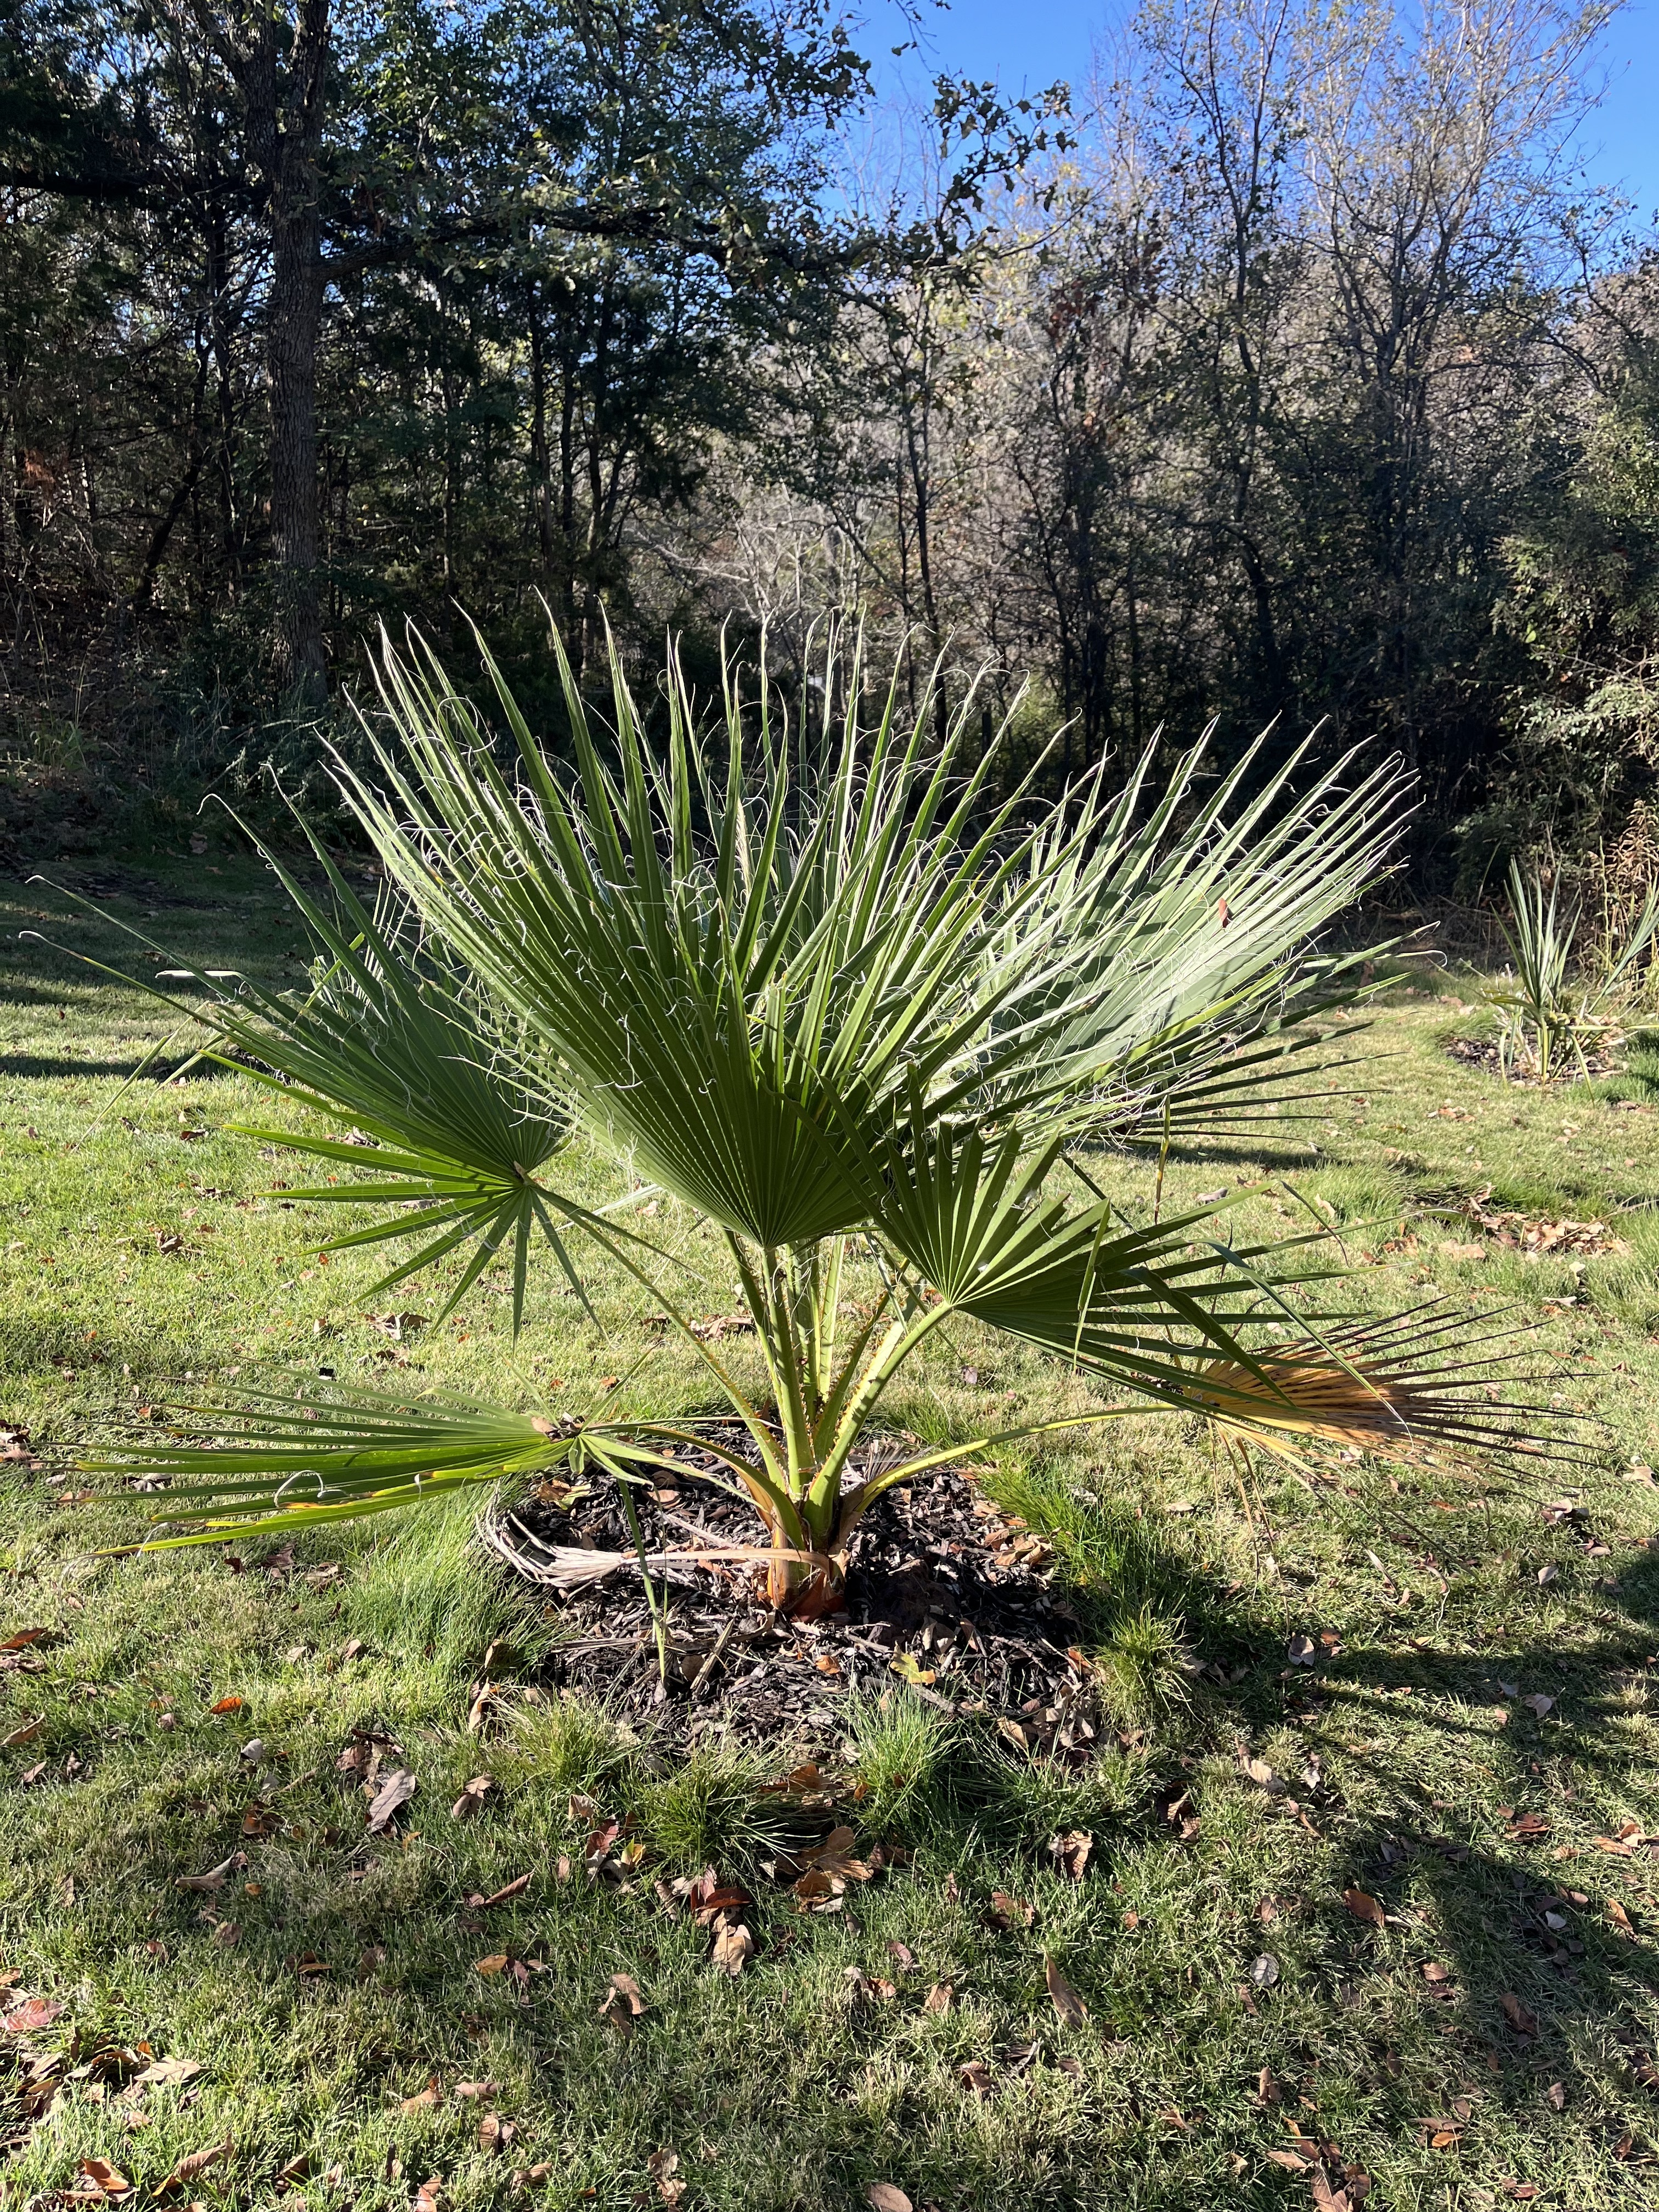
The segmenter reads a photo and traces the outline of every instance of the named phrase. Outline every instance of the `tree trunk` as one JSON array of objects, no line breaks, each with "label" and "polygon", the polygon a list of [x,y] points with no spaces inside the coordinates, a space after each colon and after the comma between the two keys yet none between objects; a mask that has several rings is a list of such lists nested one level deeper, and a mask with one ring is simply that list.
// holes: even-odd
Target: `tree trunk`
[{"label": "tree trunk", "polygon": [[249,137],[268,194],[271,262],[269,340],[271,544],[276,569],[276,641],[279,672],[298,706],[315,708],[325,699],[327,672],[319,569],[319,523],[316,381],[323,292],[319,178],[329,55],[329,0],[300,0],[285,70],[279,82],[276,26],[269,17],[261,21],[241,73],[248,108]]}]

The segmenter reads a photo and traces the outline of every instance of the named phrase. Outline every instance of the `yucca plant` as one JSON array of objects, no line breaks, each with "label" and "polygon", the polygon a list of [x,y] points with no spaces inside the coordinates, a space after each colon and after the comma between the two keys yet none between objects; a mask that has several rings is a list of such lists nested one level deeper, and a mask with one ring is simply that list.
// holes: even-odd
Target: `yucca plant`
[{"label": "yucca plant", "polygon": [[[702,1445],[753,1508],[773,1601],[805,1612],[836,1604],[850,1534],[884,1489],[1015,1437],[1154,1407],[1272,1443],[1487,1448],[1508,1435],[1501,1413],[1464,1389],[1489,1371],[1428,1315],[1369,1329],[1350,1316],[1298,1322],[1298,1299],[1334,1272],[1301,1237],[1273,1246],[1224,1237],[1214,1207],[1131,1223],[1093,1186],[1086,1159],[1103,1144],[1234,1130],[1294,1099],[1308,1036],[1291,1018],[1343,989],[1346,963],[1313,951],[1314,936],[1383,869],[1407,796],[1395,768],[1358,775],[1351,757],[1293,797],[1297,759],[1272,771],[1258,749],[1201,794],[1200,748],[1155,787],[1146,760],[1115,792],[1103,770],[1042,805],[1025,786],[996,799],[1001,753],[972,758],[980,710],[965,697],[937,746],[932,690],[902,717],[896,677],[871,711],[858,647],[828,650],[816,714],[786,716],[762,669],[748,697],[733,667],[709,728],[671,662],[655,744],[614,659],[609,731],[599,731],[561,653],[572,762],[562,766],[537,742],[491,663],[507,744],[500,745],[420,644],[381,653],[373,768],[336,767],[342,797],[380,860],[387,890],[370,913],[317,846],[331,896],[313,900],[285,875],[322,951],[311,993],[293,999],[200,972],[214,1050],[313,1109],[334,1133],[257,1133],[356,1176],[289,1196],[378,1214],[337,1244],[413,1237],[420,1248],[369,1294],[441,1260],[464,1260],[446,1313],[498,1255],[511,1266],[516,1329],[532,1255],[544,1243],[580,1291],[584,1240],[626,1269],[702,1362],[722,1417],[568,1420],[454,1398],[398,1399],[307,1383],[210,1409],[216,1441],[116,1449],[100,1463],[169,1478],[167,1541],[196,1541],[398,1509],[460,1486],[600,1469],[627,1485]],[[1097,1386],[1099,1408],[927,1446],[874,1438],[885,1396],[921,1349],[960,1316],[1009,1333]],[[560,1152],[578,1128],[625,1170],[634,1198],[666,1193],[722,1238],[755,1331],[758,1380],[692,1323],[683,1280],[626,1209],[593,1212],[560,1189]],[[860,1307],[846,1296],[849,1260],[876,1287]]]},{"label": "yucca plant", "polygon": [[1573,968],[1582,913],[1577,904],[1563,908],[1553,884],[1547,890],[1536,872],[1528,876],[1513,859],[1509,871],[1511,918],[1503,933],[1510,957],[1505,983],[1487,994],[1499,1017],[1499,1061],[1505,1075],[1517,1057],[1543,1085],[1554,1079],[1569,1052],[1581,1077],[1589,1077],[1587,1049],[1617,1041],[1619,1000],[1659,933],[1659,886],[1650,890],[1620,949],[1597,962],[1589,977],[1574,981]]}]

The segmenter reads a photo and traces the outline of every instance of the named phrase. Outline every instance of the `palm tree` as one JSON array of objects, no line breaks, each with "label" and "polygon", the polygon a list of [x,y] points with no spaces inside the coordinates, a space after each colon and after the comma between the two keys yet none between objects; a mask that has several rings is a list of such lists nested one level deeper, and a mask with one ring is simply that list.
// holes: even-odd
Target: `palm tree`
[{"label": "palm tree", "polygon": [[[383,1212],[337,1244],[414,1237],[420,1247],[369,1295],[452,1255],[465,1255],[446,1315],[499,1255],[510,1257],[516,1331],[532,1255],[545,1243],[580,1296],[584,1239],[634,1276],[707,1368],[722,1417],[568,1422],[447,1396],[411,1401],[350,1390],[253,1393],[212,1413],[218,1442],[118,1450],[102,1462],[167,1475],[173,1542],[395,1510],[463,1485],[596,1467],[627,1484],[700,1445],[757,1511],[773,1601],[805,1612],[836,1605],[850,1533],[882,1490],[1017,1437],[1157,1407],[1278,1446],[1311,1440],[1397,1452],[1426,1439],[1460,1451],[1505,1441],[1498,1410],[1466,1392],[1489,1368],[1453,1348],[1467,1322],[1431,1310],[1388,1323],[1299,1318],[1298,1294],[1334,1273],[1301,1238],[1251,1245],[1223,1236],[1215,1207],[1132,1224],[1093,1185],[1087,1160],[1102,1145],[1232,1130],[1296,1097],[1310,1036],[1296,1017],[1344,988],[1346,963],[1313,951],[1314,934],[1381,872],[1403,818],[1407,787],[1393,766],[1357,775],[1352,756],[1293,798],[1295,761],[1269,773],[1258,747],[1201,796],[1198,747],[1158,787],[1148,757],[1115,792],[1101,769],[1047,805],[1025,783],[998,799],[1002,752],[970,758],[978,706],[963,698],[939,745],[932,695],[902,719],[896,682],[872,714],[858,648],[828,648],[816,716],[787,716],[761,671],[751,697],[727,666],[722,712],[702,730],[684,677],[671,661],[655,749],[614,655],[611,731],[598,736],[561,652],[574,768],[548,757],[486,655],[512,746],[500,746],[420,642],[379,660],[382,719],[369,771],[335,766],[343,799],[380,860],[388,890],[371,913],[316,844],[333,896],[326,907],[283,875],[324,955],[303,1000],[200,972],[215,1051],[310,1107],[340,1133],[257,1133],[356,1176],[293,1197]],[[933,1448],[870,1449],[885,1393],[929,1340],[961,1315],[1009,1333],[1093,1381],[1110,1404]],[[691,1319],[629,1204],[653,1192],[687,1206],[725,1241],[754,1330],[764,1381],[750,1383]],[[560,1154],[578,1128],[629,1171],[631,1196],[595,1211],[560,1188]],[[849,1253],[879,1270],[879,1292],[859,1309],[842,1292]]]}]

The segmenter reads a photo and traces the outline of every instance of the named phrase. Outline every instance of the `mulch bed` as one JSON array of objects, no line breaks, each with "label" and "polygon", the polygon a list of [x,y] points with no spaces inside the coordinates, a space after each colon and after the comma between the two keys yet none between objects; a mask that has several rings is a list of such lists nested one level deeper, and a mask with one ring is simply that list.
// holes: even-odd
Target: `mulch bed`
[{"label": "mulch bed", "polygon": [[[838,1740],[848,1696],[881,1697],[901,1688],[944,1713],[988,1714],[1021,1747],[1082,1763],[1089,1759],[1098,1718],[1090,1669],[1077,1650],[1077,1613],[1051,1585],[1053,1549],[1016,1516],[1004,1515],[964,1477],[942,1469],[884,1495],[866,1513],[850,1545],[844,1611],[816,1621],[794,1621],[769,1607],[759,1563],[674,1564],[668,1593],[669,1677],[660,1680],[656,1640],[636,1565],[578,1590],[552,1595],[564,1635],[546,1665],[550,1684],[579,1690],[619,1716],[688,1741],[708,1733],[756,1743],[792,1742],[807,1749]],[[533,1580],[547,1547],[575,1546],[634,1557],[634,1544],[612,1486],[595,1476],[590,1495],[564,1501],[556,1483],[487,1516],[482,1532],[490,1548]],[[672,1489],[634,1492],[647,1554],[763,1541],[753,1510],[692,1477]]]},{"label": "mulch bed", "polygon": [[[1455,1037],[1447,1041],[1443,1048],[1448,1056],[1465,1066],[1502,1079],[1504,1072],[1497,1041]],[[1588,1052],[1585,1063],[1591,1080],[1621,1072],[1622,1065],[1615,1051]],[[1580,1073],[1576,1058],[1569,1054],[1562,1065],[1551,1078],[1547,1088],[1553,1089],[1585,1079]],[[1512,1057],[1506,1079],[1512,1084],[1540,1088],[1538,1078]]]}]

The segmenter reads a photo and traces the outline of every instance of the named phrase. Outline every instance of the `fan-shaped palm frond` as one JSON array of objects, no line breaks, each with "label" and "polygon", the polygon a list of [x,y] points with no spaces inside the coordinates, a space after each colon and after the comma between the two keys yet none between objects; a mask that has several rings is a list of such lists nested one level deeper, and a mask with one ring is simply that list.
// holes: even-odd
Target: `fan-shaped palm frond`
[{"label": "fan-shaped palm frond", "polygon": [[[654,745],[613,655],[611,732],[602,741],[561,653],[573,768],[538,745],[486,654],[514,753],[504,764],[479,716],[419,642],[380,661],[384,724],[372,774],[338,766],[342,793],[403,904],[397,916],[367,915],[335,876],[336,921],[307,905],[330,963],[302,1008],[256,994],[213,1010],[225,1036],[319,1111],[349,1118],[381,1148],[353,1155],[389,1197],[427,1201],[357,1236],[428,1231],[419,1266],[477,1237],[462,1290],[513,1225],[521,1291],[532,1219],[582,1225],[648,1281],[647,1259],[611,1224],[555,1193],[544,1170],[570,1119],[723,1232],[754,1321],[766,1387],[740,1383],[653,1285],[750,1431],[746,1455],[714,1447],[770,1530],[775,1597],[830,1602],[848,1528],[894,1470],[859,1480],[859,1443],[903,1363],[957,1314],[1023,1338],[1126,1403],[1198,1413],[1229,1430],[1392,1449],[1419,1436],[1491,1445],[1501,1424],[1467,1399],[1486,1367],[1474,1352],[1457,1373],[1436,1356],[1442,1323],[1305,1317],[1305,1301],[1334,1273],[1297,1237],[1271,1246],[1228,1240],[1215,1207],[1160,1224],[1125,1221],[1091,1185],[1077,1154],[1103,1131],[1218,1126],[1281,1094],[1301,1046],[1274,1028],[1341,974],[1312,939],[1383,866],[1404,792],[1392,768],[1360,776],[1346,760],[1298,800],[1258,750],[1200,797],[1197,751],[1154,789],[1149,757],[1116,794],[1099,772],[1054,803],[995,788],[998,754],[969,751],[979,719],[969,696],[934,747],[932,696],[900,720],[896,677],[872,718],[859,659],[828,666],[818,696],[847,702],[837,720],[793,727],[763,675],[748,701],[728,670],[723,715],[703,730],[678,665],[668,668],[665,726]],[[505,1413],[475,1448],[433,1435],[422,1488],[546,1463],[557,1449],[612,1472],[672,1454],[684,1436],[664,1420],[585,1427],[574,1441]],[[269,1509],[255,1467],[290,1481],[311,1437],[260,1428],[258,1407],[211,1464],[182,1443],[149,1462],[220,1511]],[[378,1458],[356,1431],[318,1478],[342,1486],[321,1510],[378,1510],[411,1495],[425,1428]],[[848,1325],[841,1286],[851,1237],[877,1255],[883,1287]],[[305,1137],[314,1154],[347,1158],[341,1139]],[[1266,1341],[1267,1324],[1294,1330],[1294,1351]]]},{"label": "fan-shaped palm frond", "polygon": [[[412,947],[406,909],[393,921],[367,908],[319,842],[312,846],[332,896],[327,904],[312,896],[268,847],[260,849],[307,924],[318,951],[311,985],[302,994],[277,994],[239,972],[167,967],[164,980],[196,984],[204,1000],[191,1014],[210,1038],[204,1052],[346,1129],[344,1136],[250,1126],[242,1133],[354,1171],[353,1179],[289,1191],[290,1200],[354,1208],[397,1206],[397,1212],[333,1238],[327,1249],[416,1238],[420,1248],[371,1287],[373,1297],[451,1254],[471,1249],[439,1318],[447,1317],[504,1246],[511,1252],[514,1331],[520,1328],[532,1239],[539,1227],[579,1297],[586,1294],[559,1226],[598,1227],[599,1218],[550,1185],[543,1170],[569,1141],[573,1118],[542,1058],[450,964]],[[629,1236],[614,1219],[604,1224],[607,1238]],[[173,995],[138,982],[172,1006]]]}]

